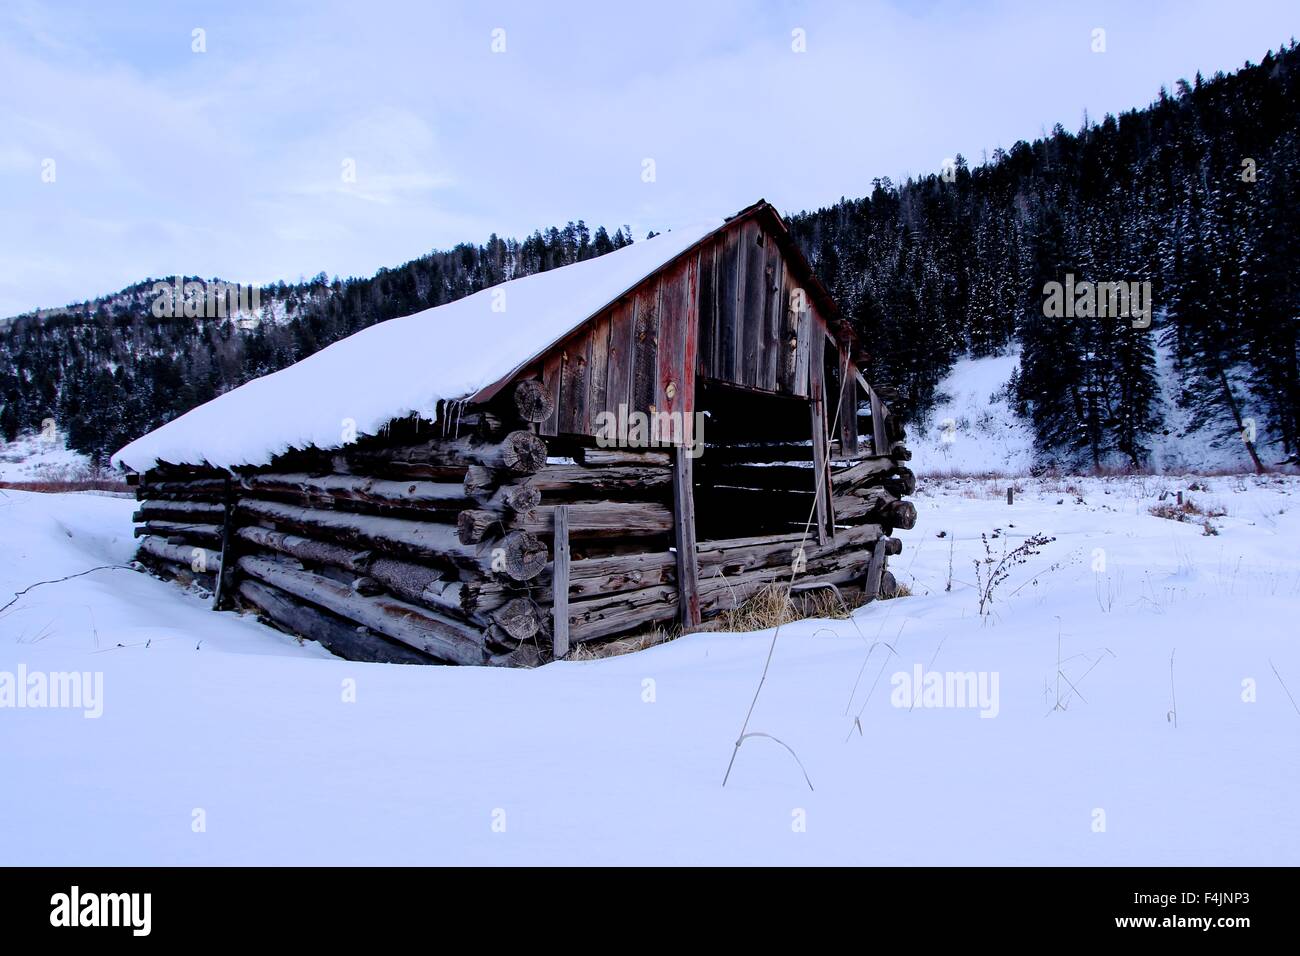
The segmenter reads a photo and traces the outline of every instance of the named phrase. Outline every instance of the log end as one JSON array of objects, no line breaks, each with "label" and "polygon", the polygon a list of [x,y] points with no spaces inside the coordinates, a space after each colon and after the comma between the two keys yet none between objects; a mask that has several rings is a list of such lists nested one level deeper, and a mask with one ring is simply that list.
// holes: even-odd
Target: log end
[{"label": "log end", "polygon": [[[516,580],[530,580],[540,574],[545,568],[549,560],[548,548],[531,532],[519,530],[511,532],[507,535],[502,545],[502,556],[505,573]],[[494,555],[494,567],[496,563]]]},{"label": "log end", "polygon": [[547,449],[543,440],[532,432],[520,430],[507,435],[502,444],[502,460],[505,466],[512,471],[522,474],[532,474],[541,470],[547,463]]},{"label": "log end", "polygon": [[524,421],[537,423],[548,420],[554,411],[554,401],[540,380],[528,379],[518,383],[514,393],[515,404],[520,416]]}]

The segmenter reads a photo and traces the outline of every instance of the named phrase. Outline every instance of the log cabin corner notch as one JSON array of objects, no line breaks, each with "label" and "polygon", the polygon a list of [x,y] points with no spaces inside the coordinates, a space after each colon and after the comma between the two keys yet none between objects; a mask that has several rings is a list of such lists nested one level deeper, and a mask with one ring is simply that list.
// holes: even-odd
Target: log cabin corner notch
[{"label": "log cabin corner notch", "polygon": [[[248,608],[283,630],[318,641],[342,657],[371,661],[531,665],[564,656],[572,646],[673,622],[693,626],[802,566],[798,580],[826,582],[873,597],[896,588],[886,562],[902,548],[894,533],[916,522],[903,430],[853,362],[854,336],[771,205],[761,201],[719,223],[663,235],[592,260],[513,281],[426,312],[372,326],[282,371],[239,387],[119,450],[114,461],[136,472],[138,558],[160,572],[201,581],[214,591],[214,606]],[[655,423],[702,422],[702,433],[659,427],[649,447],[609,447],[607,425],[621,415]],[[335,436],[340,419],[350,422],[363,437]]]}]

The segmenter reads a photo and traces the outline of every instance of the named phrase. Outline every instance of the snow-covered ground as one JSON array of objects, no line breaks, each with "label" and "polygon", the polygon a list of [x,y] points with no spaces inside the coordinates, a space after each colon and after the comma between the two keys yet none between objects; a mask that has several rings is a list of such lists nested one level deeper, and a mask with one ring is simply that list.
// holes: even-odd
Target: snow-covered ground
[{"label": "snow-covered ground", "polygon": [[[213,614],[196,594],[130,571],[106,570],[32,590],[0,614],[0,675],[82,671],[102,674],[102,716],[87,719],[79,709],[0,708],[0,864],[397,863],[1300,864],[1300,717],[1285,687],[1300,700],[1300,509],[1300,479],[1250,478],[1189,478],[1019,480],[1014,505],[1006,504],[1005,481],[950,480],[925,483],[916,498],[920,521],[892,566],[914,595],[862,609],[851,622],[810,621],[784,627],[748,731],[774,735],[795,751],[815,790],[785,748],[763,736],[744,741],[726,789],[720,785],[766,657],[772,633],[694,635],[626,657],[521,670],[363,665],[344,662],[235,614]],[[28,584],[131,558],[130,501],[91,495],[39,495],[0,491],[0,604]],[[1037,532],[1056,537],[997,587],[989,615],[979,615],[973,564],[987,532],[995,554]],[[899,679],[921,670],[975,674],[989,694],[979,707],[932,707],[908,697]],[[1216,532],[1147,513],[1179,492],[1207,513]]]},{"label": "snow-covered ground", "polygon": [[1005,387],[1020,363],[1017,350],[1006,355],[959,359],[936,390],[936,404],[926,421],[910,428],[907,443],[913,454],[911,466],[919,475],[1027,474],[1033,462],[1033,430],[1031,425],[1017,416],[1008,401]]},{"label": "snow-covered ground", "polygon": [[47,434],[34,434],[22,435],[12,443],[0,441],[0,481],[12,482],[81,480],[89,477],[90,461],[85,455],[67,448],[62,435],[52,430]]}]

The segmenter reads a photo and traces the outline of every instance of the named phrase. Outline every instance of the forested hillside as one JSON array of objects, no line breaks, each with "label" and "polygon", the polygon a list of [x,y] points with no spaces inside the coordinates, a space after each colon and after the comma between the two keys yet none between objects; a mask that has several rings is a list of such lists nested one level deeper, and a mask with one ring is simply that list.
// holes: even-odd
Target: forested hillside
[{"label": "forested hillside", "polygon": [[515,277],[535,273],[600,255],[631,243],[630,230],[598,228],[593,234],[581,220],[516,241],[492,237],[483,245],[461,244],[448,251],[437,251],[368,279],[331,280],[322,273],[309,282],[262,288],[259,312],[253,320],[229,315],[223,318],[155,317],[150,307],[156,297],[152,279],[62,314],[20,318],[0,331],[0,437],[12,442],[19,433],[42,430],[42,422],[52,419],[71,447],[101,460],[131,440],[206,401],[253,378],[281,369],[329,344],[377,322],[434,307]]},{"label": "forested hillside", "polygon": [[[1265,465],[1294,457],[1300,445],[1300,378],[1297,351],[1300,316],[1300,147],[1300,53],[1293,44],[1236,73],[1180,82],[1145,108],[1085,123],[1074,133],[1058,125],[1047,138],[1000,149],[974,169],[961,156],[949,170],[899,184],[878,178],[869,196],[791,217],[791,227],[823,279],[862,333],[869,378],[898,392],[896,409],[921,422],[935,399],[935,385],[961,354],[988,355],[1019,342],[1022,367],[1011,383],[1013,403],[1033,425],[1039,460],[1071,468],[1145,464],[1153,444],[1170,428],[1158,401],[1157,365],[1164,359],[1187,417],[1209,442],[1252,433]],[[516,241],[497,239],[434,253],[368,279],[327,280],[264,289],[261,321],[243,324],[232,319],[154,318],[147,302],[152,280],[64,315],[21,318],[0,333],[0,430],[7,441],[53,417],[74,448],[99,456],[220,392],[292,362],[369,324],[438,305],[498,282],[602,254],[632,241],[628,230],[590,232],[581,222]],[[1147,329],[1125,319],[1046,317],[1045,285],[1074,281],[1150,283],[1154,319]]]},{"label": "forested hillside", "polygon": [[[897,185],[878,179],[870,196],[797,217],[792,225],[817,269],[865,337],[871,360],[868,378],[896,386],[914,419],[932,403],[935,385],[959,354],[987,355],[1019,339],[1022,357],[1013,395],[1035,429],[1039,458],[1071,467],[1144,463],[1151,444],[1168,426],[1157,413],[1157,348],[1170,356],[1179,400],[1210,442],[1251,429],[1242,409],[1255,408],[1260,456],[1268,463],[1296,455],[1300,406],[1297,347],[1300,312],[1300,78],[1295,43],[1234,74],[1180,83],[1145,109],[1086,123],[1076,134],[1057,126],[1048,138],[998,151],[975,170],[958,156],[955,171]],[[1148,330],[1123,320],[1045,318],[1044,286],[1069,274],[1077,281],[1150,281],[1155,316]]]}]

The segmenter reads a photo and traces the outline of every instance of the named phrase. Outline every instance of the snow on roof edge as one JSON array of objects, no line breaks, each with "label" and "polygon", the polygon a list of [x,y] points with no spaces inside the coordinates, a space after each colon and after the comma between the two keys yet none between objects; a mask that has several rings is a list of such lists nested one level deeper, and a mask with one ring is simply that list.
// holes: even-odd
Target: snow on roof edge
[{"label": "snow on roof edge", "polygon": [[197,407],[124,446],[111,457],[113,465],[143,472],[162,462],[224,468],[261,465],[292,449],[335,449],[377,432],[391,420],[413,414],[434,418],[438,402],[472,395],[515,373],[622,295],[727,224],[722,219],[670,231],[596,258],[501,283],[455,301],[363,329],[283,369],[252,380]]}]

